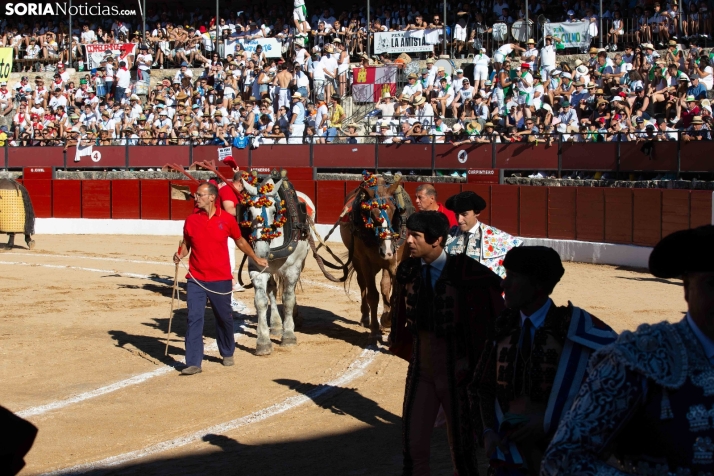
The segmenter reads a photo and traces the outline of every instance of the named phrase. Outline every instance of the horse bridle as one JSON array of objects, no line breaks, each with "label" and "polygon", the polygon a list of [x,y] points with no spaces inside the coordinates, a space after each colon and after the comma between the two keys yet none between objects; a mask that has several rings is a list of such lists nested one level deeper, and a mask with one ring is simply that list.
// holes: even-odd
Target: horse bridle
[{"label": "horse bridle", "polygon": [[[383,241],[388,239],[392,239],[396,240],[400,235],[393,229],[392,221],[386,211],[391,206],[396,214],[397,209],[393,196],[384,197],[378,196],[378,186],[364,187],[374,191],[374,197],[366,200],[362,200],[360,204],[360,209],[362,212],[363,224],[366,229],[374,229],[375,237]],[[379,215],[376,219],[380,222],[376,225],[372,210],[375,209],[379,210]],[[386,222],[386,226],[381,226]]]}]

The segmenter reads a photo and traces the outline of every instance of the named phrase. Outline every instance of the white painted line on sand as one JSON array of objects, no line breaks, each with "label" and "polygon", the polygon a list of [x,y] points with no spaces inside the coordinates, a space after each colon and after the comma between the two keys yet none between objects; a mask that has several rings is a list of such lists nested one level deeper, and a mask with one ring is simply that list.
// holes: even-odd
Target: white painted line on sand
[{"label": "white painted line on sand", "polygon": [[127,262],[132,263],[142,264],[163,265],[174,266],[174,265],[169,258],[166,262],[156,261],[137,260],[131,259],[119,258],[101,257],[78,255],[69,255],[45,253],[31,253],[14,252],[6,254],[8,256],[35,256],[59,258],[80,259],[89,259],[101,261]]},{"label": "white painted line on sand", "polygon": [[195,442],[202,441],[203,437],[210,434],[215,435],[222,434],[255,423],[259,422],[292,409],[329,393],[361,376],[379,352],[376,347],[370,346],[364,350],[356,360],[350,364],[344,373],[337,378],[325,384],[320,385],[302,395],[294,396],[255,412],[249,415],[203,429],[194,433],[152,445],[142,449],[114,456],[100,460],[46,473],[48,475],[78,474],[99,468],[116,466],[146,457],[188,445]]},{"label": "white painted line on sand", "polygon": [[115,270],[111,270],[62,265],[43,264],[18,261],[0,261],[0,265],[15,265],[35,267],[41,267],[59,269],[68,269],[93,272],[118,275],[135,278],[166,281],[159,278],[153,277],[148,275],[132,273],[122,272]]}]

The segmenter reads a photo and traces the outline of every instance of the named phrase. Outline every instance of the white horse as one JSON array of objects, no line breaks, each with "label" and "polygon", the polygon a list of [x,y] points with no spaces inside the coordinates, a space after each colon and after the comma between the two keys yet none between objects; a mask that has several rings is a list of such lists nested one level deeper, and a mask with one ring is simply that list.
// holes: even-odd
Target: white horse
[{"label": "white horse", "polygon": [[[283,182],[282,178],[276,183],[270,178],[258,186],[249,184],[246,180],[242,179],[244,190],[249,196],[249,201],[246,205],[251,221],[254,250],[257,256],[265,258],[270,262],[267,269],[261,270],[250,260],[249,265],[249,273],[255,289],[255,306],[258,316],[256,355],[268,355],[272,353],[272,343],[269,335],[281,336],[281,346],[290,346],[298,344],[294,331],[295,325],[294,318],[297,314],[295,291],[308,251],[308,244],[306,240],[298,241],[293,252],[286,257],[275,259],[271,259],[271,250],[281,246],[286,238],[286,231],[279,227],[274,227],[276,212],[280,213],[281,206],[278,191]],[[282,286],[282,296],[284,319],[280,318],[277,305],[277,282]],[[269,302],[271,308],[270,329],[267,320],[267,313]]]}]

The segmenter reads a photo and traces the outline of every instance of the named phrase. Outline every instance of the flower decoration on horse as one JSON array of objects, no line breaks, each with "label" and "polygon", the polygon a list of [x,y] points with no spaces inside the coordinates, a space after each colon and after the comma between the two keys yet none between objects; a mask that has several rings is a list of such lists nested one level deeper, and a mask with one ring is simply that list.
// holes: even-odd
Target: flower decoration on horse
[{"label": "flower decoration on horse", "polygon": [[241,177],[244,189],[239,201],[244,208],[243,219],[240,223],[241,227],[251,228],[250,242],[263,241],[270,241],[283,235],[281,229],[287,221],[287,211],[283,200],[278,201],[278,192],[282,179],[277,184],[270,178],[259,187],[257,185],[258,179],[257,174],[249,174],[244,172]]},{"label": "flower decoration on horse", "polygon": [[[360,203],[363,224],[366,229],[375,231],[375,236],[381,240],[393,239],[399,237],[399,233],[393,229],[389,213],[390,207],[394,209],[393,198],[391,195],[384,196],[384,181],[379,179],[376,175],[365,170],[363,173],[363,180],[361,187],[364,191],[367,198]],[[380,194],[380,186],[383,190]]]}]

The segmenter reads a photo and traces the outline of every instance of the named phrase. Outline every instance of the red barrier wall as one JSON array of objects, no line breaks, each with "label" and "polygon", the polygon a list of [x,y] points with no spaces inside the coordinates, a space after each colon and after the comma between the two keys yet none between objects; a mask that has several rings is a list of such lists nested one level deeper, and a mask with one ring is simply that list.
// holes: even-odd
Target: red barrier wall
[{"label": "red barrier wall", "polygon": [[345,197],[345,181],[318,181],[316,188],[316,195],[317,201],[315,205],[317,209],[317,222],[325,224],[332,224],[337,220],[342,210]]},{"label": "red barrier wall", "polygon": [[[712,222],[712,192],[681,190],[511,186],[504,185],[441,183],[436,185],[439,203],[445,203],[449,196],[465,190],[473,190],[486,200],[487,206],[480,214],[480,220],[515,235],[538,238],[566,239],[652,246],[665,236],[675,231]],[[159,219],[183,220],[193,209],[192,202],[170,200],[169,180],[59,180],[29,179],[24,182],[30,193],[38,217],[76,218]],[[317,223],[333,224],[341,213],[346,194],[359,185],[358,181],[326,181],[294,180],[294,186],[312,198],[317,208]],[[418,183],[405,181],[404,186],[413,201]],[[193,192],[196,188],[195,182],[178,181],[174,183],[188,184]]]},{"label": "red barrier wall", "polygon": [[576,188],[576,231],[575,236],[577,240],[600,242],[604,241],[604,219],[605,215],[604,202],[604,194],[603,189],[597,188],[584,188]]},{"label": "red barrier wall", "polygon": [[496,144],[496,164],[495,168],[512,169],[541,170],[545,170],[558,169],[558,148],[557,144],[549,146],[542,142],[536,143],[521,142],[519,143]]},{"label": "red barrier wall", "polygon": [[111,208],[112,218],[117,219],[137,219],[141,218],[140,209],[140,185],[139,180],[113,180],[111,184],[112,191],[111,198]]},{"label": "red barrier wall", "polygon": [[[218,163],[218,153],[217,151],[219,147],[214,145],[203,145],[199,146],[194,146],[191,152],[192,156],[192,162],[194,163],[204,161],[210,161],[212,160]],[[239,167],[248,167],[248,155],[249,153],[247,148],[239,149],[232,147],[232,156]]]},{"label": "red barrier wall", "polygon": [[375,169],[375,144],[323,144],[315,144],[313,147],[313,166],[325,168],[346,168]]},{"label": "red barrier wall", "polygon": [[686,190],[662,190],[662,236],[666,236],[676,231],[689,228],[690,191]]},{"label": "red barrier wall", "polygon": [[307,195],[312,201],[315,206],[317,202],[316,197],[316,181],[312,180],[291,180],[292,183],[295,189]]},{"label": "red barrier wall", "polygon": [[548,195],[548,238],[573,240],[576,239],[576,188],[566,187],[568,188],[550,187]]},{"label": "red barrier wall", "polygon": [[617,164],[617,143],[575,143],[566,142],[561,145],[562,161],[562,170],[616,170]]},{"label": "red barrier wall", "polygon": [[645,246],[653,246],[662,238],[662,191],[657,189],[637,189],[633,191],[633,244]]},{"label": "red barrier wall", "polygon": [[681,167],[681,171],[706,172],[712,172],[711,150],[713,145],[712,142],[692,141],[694,142],[681,142],[680,147]]},{"label": "red barrier wall", "polygon": [[495,227],[514,235],[519,235],[519,192],[518,187],[511,187],[504,186],[500,187],[492,187],[491,192],[491,224]]},{"label": "red barrier wall", "polygon": [[52,181],[48,179],[42,180],[26,180],[22,183],[26,188],[31,199],[36,218],[47,218],[52,217]]},{"label": "red barrier wall", "polygon": [[645,155],[642,151],[644,144],[635,142],[622,142],[620,145],[620,171],[628,172],[631,171],[662,171],[677,170],[677,150],[678,146],[676,142],[655,142],[650,155]]},{"label": "red barrier wall", "polygon": [[81,218],[81,180],[53,180],[52,191],[53,202],[52,211],[53,217],[58,218]]},{"label": "red barrier wall", "polygon": [[111,181],[107,180],[82,180],[82,218],[91,218],[102,219],[111,218]]},{"label": "red barrier wall", "polygon": [[[63,148],[59,147],[8,147],[8,168],[20,168],[29,166],[38,167],[64,167],[64,159]],[[68,150],[68,155],[70,162],[74,157],[73,149],[70,157]]]},{"label": "red barrier wall", "polygon": [[622,243],[627,244],[632,243],[633,211],[633,194],[631,189],[604,189],[605,201],[605,241],[611,243]]},{"label": "red barrier wall", "polygon": [[692,228],[712,223],[713,216],[712,215],[712,191],[692,191],[690,197],[690,226]]},{"label": "red barrier wall", "polygon": [[486,168],[492,168],[492,156],[493,148],[491,144],[476,144],[456,146],[448,144],[437,144],[435,147],[435,168],[440,169]]},{"label": "red barrier wall", "polygon": [[520,222],[519,227],[521,235],[538,238],[546,238],[548,234],[547,221],[548,223],[548,188],[544,187],[520,187]]},{"label": "red barrier wall", "polygon": [[170,219],[170,212],[169,207],[170,197],[169,180],[140,180],[140,190],[141,196],[140,200],[141,206],[141,219],[151,219],[166,220]]},{"label": "red barrier wall", "polygon": [[252,164],[253,167],[303,167],[310,166],[310,145],[262,145],[258,148],[250,151]]},{"label": "red barrier wall", "polygon": [[91,157],[85,156],[81,157],[79,162],[74,162],[76,147],[71,147],[67,149],[67,163],[66,167],[69,169],[80,168],[124,168],[126,165],[126,147],[122,146],[104,146],[92,150],[97,153],[95,157],[100,157],[96,163]]},{"label": "red barrier wall", "polygon": [[432,159],[432,148],[431,144],[380,144],[378,147],[379,170],[384,170],[401,171],[407,174],[409,170],[418,169],[431,169]]},{"label": "red barrier wall", "polygon": [[161,146],[135,146],[129,148],[129,167],[161,167],[168,162],[175,163],[187,167],[189,164],[189,148],[186,146],[174,146],[165,145]]},{"label": "red barrier wall", "polygon": [[[170,199],[170,216],[172,220],[183,220],[194,211],[194,200],[176,200]],[[191,193],[195,193],[199,185],[189,180],[182,180],[180,181],[170,181],[170,184],[188,186]],[[169,189],[169,194],[171,193]]]}]

